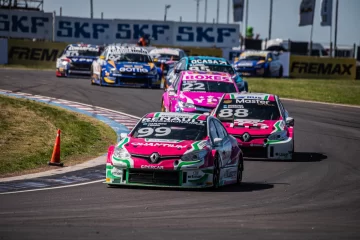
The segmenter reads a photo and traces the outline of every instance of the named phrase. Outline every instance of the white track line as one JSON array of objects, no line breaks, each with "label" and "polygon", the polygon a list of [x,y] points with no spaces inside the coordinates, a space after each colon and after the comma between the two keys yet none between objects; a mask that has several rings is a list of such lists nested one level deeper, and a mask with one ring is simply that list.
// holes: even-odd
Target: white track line
[{"label": "white track line", "polygon": [[75,184],[60,186],[44,188],[34,189],[25,190],[10,192],[6,192],[0,193],[0,195],[4,195],[20,193],[31,192],[40,191],[56,189],[66,188],[79,186],[91,184],[96,183],[103,182],[104,180],[105,179],[100,179],[102,180],[98,180],[89,182]]}]

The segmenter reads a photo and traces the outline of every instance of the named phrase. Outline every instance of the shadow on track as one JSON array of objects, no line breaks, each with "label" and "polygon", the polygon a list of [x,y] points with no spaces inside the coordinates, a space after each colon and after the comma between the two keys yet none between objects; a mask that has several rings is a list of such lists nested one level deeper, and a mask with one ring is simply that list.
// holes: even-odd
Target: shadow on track
[{"label": "shadow on track", "polygon": [[[156,190],[161,191],[177,191],[198,192],[249,192],[265,190],[270,189],[274,187],[274,184],[268,183],[248,182],[244,182],[239,185],[233,184],[235,185],[228,185],[218,188],[220,189],[203,188],[195,189],[177,188],[165,187],[167,188],[161,187],[154,187],[132,186],[125,186],[127,185],[119,186],[116,185],[112,186],[107,187],[109,188],[115,188],[120,189],[125,188],[123,189],[145,190],[152,191]],[[282,183],[275,183],[278,184],[284,184]]]},{"label": "shadow on track", "polygon": [[244,157],[244,160],[247,161],[256,161],[263,162],[261,161],[268,162],[310,162],[319,162],[323,160],[327,159],[327,156],[321,153],[307,152],[295,152],[292,160],[276,160],[262,159],[248,158]]}]

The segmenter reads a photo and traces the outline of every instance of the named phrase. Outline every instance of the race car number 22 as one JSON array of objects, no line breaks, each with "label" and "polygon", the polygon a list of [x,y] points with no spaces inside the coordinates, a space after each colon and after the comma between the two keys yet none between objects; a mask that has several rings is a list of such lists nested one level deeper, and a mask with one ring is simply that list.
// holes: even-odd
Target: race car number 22
[{"label": "race car number 22", "polygon": [[184,83],[183,86],[183,91],[193,91],[191,90],[203,91],[205,90],[205,86],[204,83]]},{"label": "race car number 22", "polygon": [[220,117],[224,117],[224,118],[233,116],[233,115],[237,117],[247,117],[248,115],[248,109],[236,109],[234,113],[234,109],[222,109],[219,114],[218,116]]}]

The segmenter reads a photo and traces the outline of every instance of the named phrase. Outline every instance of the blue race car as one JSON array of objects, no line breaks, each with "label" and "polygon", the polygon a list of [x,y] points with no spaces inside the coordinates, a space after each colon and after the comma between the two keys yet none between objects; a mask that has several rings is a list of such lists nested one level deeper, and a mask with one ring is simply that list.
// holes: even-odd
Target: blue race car
[{"label": "blue race car", "polygon": [[147,50],[141,47],[130,47],[113,44],[106,47],[104,51],[97,60],[93,62],[91,70],[91,84],[95,84],[103,86],[123,86],[142,87],[150,88],[159,87],[154,84],[159,81],[159,76],[157,68]]},{"label": "blue race car", "polygon": [[173,72],[171,72],[172,76],[169,82],[172,82],[179,73],[184,70],[208,71],[225,72],[230,74],[236,83],[238,87],[239,91],[248,91],[248,85],[247,81],[243,80],[239,74],[237,74],[235,70],[229,62],[224,58],[204,56],[192,56],[188,57],[183,57],[176,65]]},{"label": "blue race car", "polygon": [[90,71],[93,61],[97,59],[101,52],[102,47],[98,45],[84,44],[69,44],[64,50],[61,56],[57,59],[56,64],[56,77],[68,77],[72,75],[90,75]]},{"label": "blue race car", "polygon": [[235,60],[233,65],[236,71],[243,76],[251,76],[272,77],[277,77],[281,78],[283,74],[283,67],[278,57],[278,55],[270,51],[245,51],[241,53],[239,59]]}]

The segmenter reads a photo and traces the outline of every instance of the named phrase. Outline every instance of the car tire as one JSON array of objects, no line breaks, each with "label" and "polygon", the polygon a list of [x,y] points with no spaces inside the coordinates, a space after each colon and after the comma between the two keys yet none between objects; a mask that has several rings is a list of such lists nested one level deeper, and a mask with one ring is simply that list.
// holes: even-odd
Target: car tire
[{"label": "car tire", "polygon": [[264,71],[263,77],[266,78],[270,77],[271,73],[270,75],[270,71],[269,68],[265,68]]},{"label": "car tire", "polygon": [[282,78],[283,74],[283,69],[282,67],[279,69],[279,73],[277,78]]},{"label": "car tire", "polygon": [[214,159],[214,163],[213,178],[213,187],[211,188],[215,189],[218,189],[220,186],[220,169],[219,160],[219,156],[220,155],[216,154]]},{"label": "car tire", "polygon": [[244,166],[243,165],[244,161],[243,163],[243,158],[242,154],[240,154],[239,159],[238,167],[237,172],[237,184],[241,185],[240,184],[242,183],[243,173]]},{"label": "car tire", "polygon": [[246,80],[244,83],[244,89],[247,93],[248,91],[248,82]]}]

